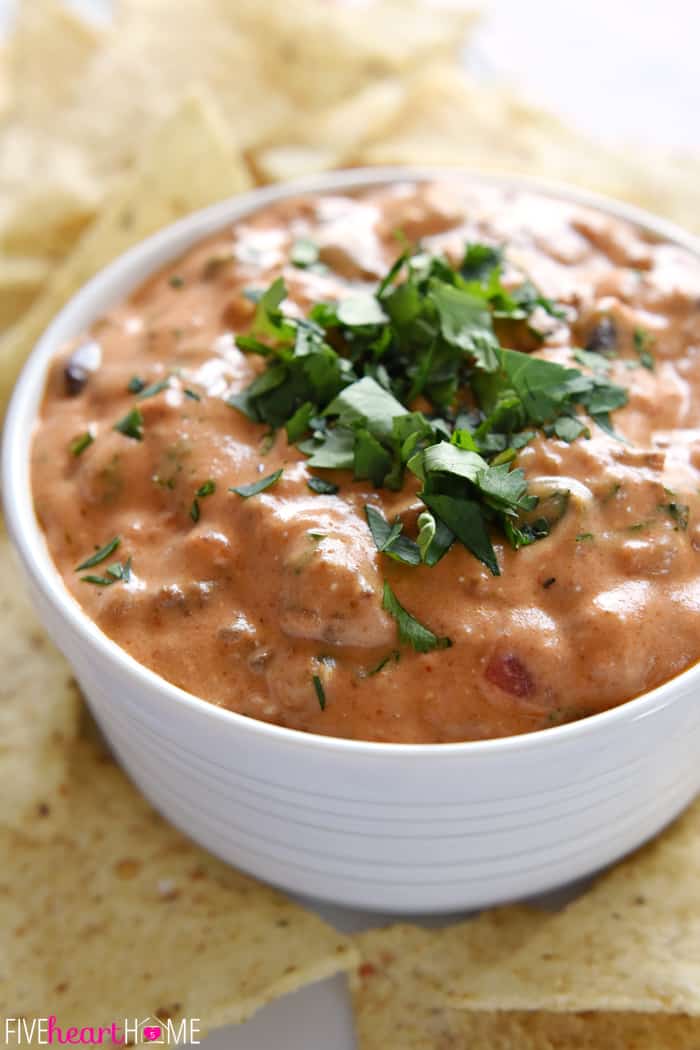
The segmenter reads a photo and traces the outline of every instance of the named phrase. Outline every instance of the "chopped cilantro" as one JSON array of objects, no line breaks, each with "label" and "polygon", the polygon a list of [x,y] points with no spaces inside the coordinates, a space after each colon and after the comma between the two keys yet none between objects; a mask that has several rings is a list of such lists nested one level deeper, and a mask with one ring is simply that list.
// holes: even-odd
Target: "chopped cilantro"
[{"label": "chopped cilantro", "polygon": [[[536,309],[561,318],[565,313],[527,280],[513,288],[502,284],[503,250],[491,244],[467,243],[461,263],[454,265],[445,257],[407,248],[374,290],[361,291],[338,302],[316,302],[304,318],[289,317],[281,308],[288,294],[282,277],[251,295],[257,306],[251,329],[236,340],[240,349],[266,358],[266,366],[246,389],[228,399],[231,406],[273,429],[285,426],[289,442],[298,444],[313,470],[346,470],[378,487],[400,490],[407,467],[424,482],[420,495],[426,508],[420,519],[417,541],[403,535],[400,526],[388,524],[374,507],[366,513],[378,550],[409,565],[434,565],[458,539],[496,575],[500,571],[491,538],[492,529],[499,529],[515,549],[548,536],[552,522],[546,514],[531,515],[538,498],[529,493],[523,471],[512,466],[518,451],[540,432],[568,442],[590,436],[582,411],[614,437],[610,413],[627,402],[627,390],[610,382],[599,354],[616,334],[611,324],[603,324],[576,358],[591,374],[500,345],[494,322],[527,322]],[[308,265],[314,254],[307,245],[300,252]],[[411,410],[419,397],[424,411]]]},{"label": "chopped cilantro", "polygon": [[634,329],[633,338],[634,348],[638,355],[640,364],[647,369],[651,371],[655,370],[655,359],[651,349],[654,342],[653,336],[644,329],[638,327]]},{"label": "chopped cilantro", "polygon": [[318,494],[333,495],[339,491],[339,487],[335,484],[315,475],[311,475],[307,481],[307,485],[310,490]]},{"label": "chopped cilantro", "polygon": [[393,650],[380,660],[377,664],[361,673],[361,677],[372,677],[380,672],[391,662],[398,663],[400,659],[400,654],[399,650]]},{"label": "chopped cilantro", "polygon": [[81,577],[81,582],[87,582],[94,585],[103,587],[110,586],[119,581],[128,583],[131,577],[132,560],[130,556],[125,563],[116,562],[106,568],[104,576],[92,575]]},{"label": "chopped cilantro", "polygon": [[69,449],[71,454],[76,457],[82,454],[94,441],[94,435],[88,430],[77,436],[70,442]]},{"label": "chopped cilantro", "polygon": [[138,397],[139,400],[143,400],[157,395],[170,385],[170,378],[166,377],[145,387],[139,392]]},{"label": "chopped cilantro", "polygon": [[317,699],[321,710],[325,710],[326,704],[326,699],[325,692],[322,681],[318,675],[314,674],[312,677],[313,684]]},{"label": "chopped cilantro", "polygon": [[143,440],[143,416],[139,409],[133,408],[121,419],[114,425],[113,429],[120,432],[131,439],[141,441]]},{"label": "chopped cilantro", "polygon": [[428,509],[419,515],[417,524],[419,529],[417,540],[422,562],[429,566],[435,565],[450,548],[455,538],[454,534],[441,520],[436,518]]},{"label": "chopped cilantro", "polygon": [[403,525],[398,519],[391,525],[379,510],[369,504],[364,507],[367,523],[378,551],[387,555],[397,561],[410,565],[418,565],[421,560],[421,554],[418,545],[408,537],[402,535]]},{"label": "chopped cilantro", "polygon": [[436,649],[442,649],[450,647],[452,643],[448,637],[439,637],[413,617],[399,602],[387,581],[384,584],[382,607],[396,620],[400,642],[411,645],[417,652],[426,653]]},{"label": "chopped cilantro", "polygon": [[76,567],[75,571],[82,571],[95,566],[108,558],[119,546],[121,542],[121,538],[117,535],[102,547],[98,549],[90,556],[83,561]]},{"label": "chopped cilantro", "polygon": [[177,274],[169,276],[168,282],[171,287],[175,289],[180,289],[184,286],[185,282],[182,276]]},{"label": "chopped cilantro", "polygon": [[146,385],[145,381],[141,377],[134,375],[129,381],[127,388],[130,393],[137,394],[141,392]]},{"label": "chopped cilantro", "polygon": [[579,418],[568,416],[562,416],[557,419],[553,425],[554,432],[558,438],[568,443],[572,442],[581,436],[590,437],[590,432],[583,422]]},{"label": "chopped cilantro", "polygon": [[283,467],[273,473],[255,482],[248,484],[230,488],[229,491],[233,492],[246,499],[256,495],[275,485],[283,474]]},{"label": "chopped cilantro", "polygon": [[202,396],[190,388],[184,388],[183,393],[186,397],[196,401],[200,401]]},{"label": "chopped cilantro", "polygon": [[190,508],[190,518],[196,523],[200,520],[201,510],[199,500],[208,496],[215,492],[216,488],[216,483],[213,479],[209,479],[196,490],[194,498]]},{"label": "chopped cilantro", "polygon": [[290,260],[293,265],[298,268],[305,269],[313,267],[318,263],[319,257],[319,246],[313,241],[308,238],[299,238],[293,243],[290,255]]}]

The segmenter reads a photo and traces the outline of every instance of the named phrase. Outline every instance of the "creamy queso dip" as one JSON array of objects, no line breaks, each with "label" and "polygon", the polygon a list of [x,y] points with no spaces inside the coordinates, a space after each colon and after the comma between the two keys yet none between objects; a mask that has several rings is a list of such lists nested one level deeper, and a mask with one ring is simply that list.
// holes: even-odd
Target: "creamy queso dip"
[{"label": "creamy queso dip", "polygon": [[[311,196],[274,203],[196,247],[107,314],[53,363],[33,444],[33,488],[36,511],[64,584],[100,628],[139,661],[190,693],[248,716],[308,732],[374,741],[431,742],[474,740],[538,730],[611,708],[667,680],[700,658],[700,262],[689,253],[615,218],[550,198],[447,181],[373,188],[351,195]],[[284,430],[250,418],[226,401],[271,366],[262,354],[237,348],[235,336],[252,331],[259,294],[281,275],[285,284],[284,314],[303,319],[315,305],[373,293],[402,249],[459,263],[468,244],[503,246],[502,287],[519,288],[525,278],[558,306],[552,312],[537,304],[526,321],[492,320],[499,343],[625,387],[629,403],[609,414],[613,435],[578,410],[580,436],[536,426],[511,462],[549,511],[549,533],[515,550],[496,521],[487,525],[500,576],[457,539],[435,565],[407,564],[381,552],[366,522],[368,505],[417,545],[420,480],[406,468],[398,490],[354,478],[351,469],[314,469]],[[385,581],[400,605],[445,643],[420,652],[398,635],[397,617],[382,601]],[[454,420],[456,408],[436,407],[422,392],[409,407]],[[248,497],[232,490],[266,480],[282,469],[279,478]],[[310,489],[311,477],[324,478],[328,492]],[[472,428],[480,417],[466,397]]]}]

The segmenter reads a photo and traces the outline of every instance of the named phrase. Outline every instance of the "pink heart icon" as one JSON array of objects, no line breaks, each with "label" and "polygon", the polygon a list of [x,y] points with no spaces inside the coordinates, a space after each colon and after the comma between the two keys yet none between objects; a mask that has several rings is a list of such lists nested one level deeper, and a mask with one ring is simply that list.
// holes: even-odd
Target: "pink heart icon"
[{"label": "pink heart icon", "polygon": [[152,1027],[145,1027],[143,1030],[143,1037],[145,1041],[154,1041],[160,1038],[161,1034],[161,1027],[157,1026]]}]

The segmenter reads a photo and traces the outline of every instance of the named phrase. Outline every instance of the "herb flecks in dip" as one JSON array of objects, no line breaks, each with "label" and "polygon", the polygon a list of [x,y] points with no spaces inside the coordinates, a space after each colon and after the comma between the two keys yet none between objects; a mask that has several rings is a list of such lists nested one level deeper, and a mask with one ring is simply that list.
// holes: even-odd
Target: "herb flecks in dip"
[{"label": "herb flecks in dip", "polygon": [[53,365],[34,442],[33,485],[37,512],[66,585],[99,626],[137,659],[186,690],[244,714],[303,730],[352,738],[412,742],[456,741],[528,732],[610,708],[663,682],[700,658],[700,265],[689,253],[597,212],[545,198],[444,181],[285,201],[269,207],[197,247],[101,320]]}]

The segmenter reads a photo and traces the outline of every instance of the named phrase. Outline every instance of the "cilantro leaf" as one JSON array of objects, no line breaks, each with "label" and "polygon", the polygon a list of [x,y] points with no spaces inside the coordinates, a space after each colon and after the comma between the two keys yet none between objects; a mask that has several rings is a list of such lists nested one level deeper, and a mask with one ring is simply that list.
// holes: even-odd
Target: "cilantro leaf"
[{"label": "cilantro leaf", "polygon": [[362,424],[374,436],[380,440],[389,440],[393,434],[393,418],[408,414],[408,410],[388,391],[383,388],[372,377],[366,376],[342,390],[328,406],[325,410],[325,415],[338,416],[341,425]]},{"label": "cilantro leaf", "polygon": [[426,653],[436,649],[442,649],[450,647],[452,643],[448,637],[439,637],[413,617],[399,602],[387,581],[384,584],[382,607],[397,621],[399,640],[412,646],[415,651],[422,653]]},{"label": "cilantro leaf", "polygon": [[321,710],[325,710],[326,704],[326,696],[322,681],[318,675],[314,674],[312,678],[315,693]]},{"label": "cilantro leaf", "polygon": [[373,295],[356,295],[340,301],[337,308],[337,318],[340,323],[352,328],[357,327],[382,324],[388,320],[387,316],[377,298]]},{"label": "cilantro leaf", "polygon": [[426,509],[418,518],[419,535],[417,540],[422,562],[429,566],[435,565],[450,548],[454,540],[454,535],[441,519],[436,519],[432,513]]},{"label": "cilantro leaf", "polygon": [[143,441],[143,416],[139,409],[133,408],[113,426],[113,429],[134,440]]},{"label": "cilantro leaf", "polygon": [[121,538],[117,535],[101,548],[97,550],[90,556],[83,561],[76,567],[75,571],[82,571],[95,566],[105,560],[120,546]]},{"label": "cilantro leaf", "polygon": [[430,297],[437,310],[440,321],[441,333],[446,342],[472,355],[482,370],[486,372],[494,372],[499,366],[498,352],[499,345],[494,332],[489,310],[483,299],[468,292],[438,281],[432,281],[430,285]]},{"label": "cilantro leaf", "polygon": [[290,261],[295,267],[303,269],[309,268],[318,263],[319,257],[319,246],[313,241],[308,238],[299,238],[293,243],[290,255]]},{"label": "cilantro leaf", "polygon": [[466,245],[464,256],[460,269],[461,276],[469,281],[487,282],[495,270],[500,270],[503,262],[503,250],[497,247],[476,242]]},{"label": "cilantro leaf", "polygon": [[651,371],[655,370],[655,359],[651,349],[654,342],[653,336],[647,331],[639,327],[634,329],[633,338],[634,347],[638,355],[640,363],[642,366]]},{"label": "cilantro leaf", "polygon": [[485,519],[479,503],[474,500],[436,493],[424,492],[422,494],[423,500],[439,519],[470,552],[487,567],[494,576],[500,575],[500,568],[488,532]]},{"label": "cilantro leaf", "polygon": [[307,485],[309,489],[317,494],[334,495],[339,491],[339,486],[320,477],[313,475],[307,480]]},{"label": "cilantro leaf", "polygon": [[418,565],[421,560],[421,555],[418,545],[408,537],[402,535],[403,524],[397,519],[391,526],[381,512],[367,503],[364,508],[368,525],[378,551],[387,555],[400,562],[411,565]]},{"label": "cilantro leaf", "polygon": [[273,473],[255,482],[230,488],[229,491],[233,492],[246,499],[256,495],[275,485],[283,474],[283,467]]}]

